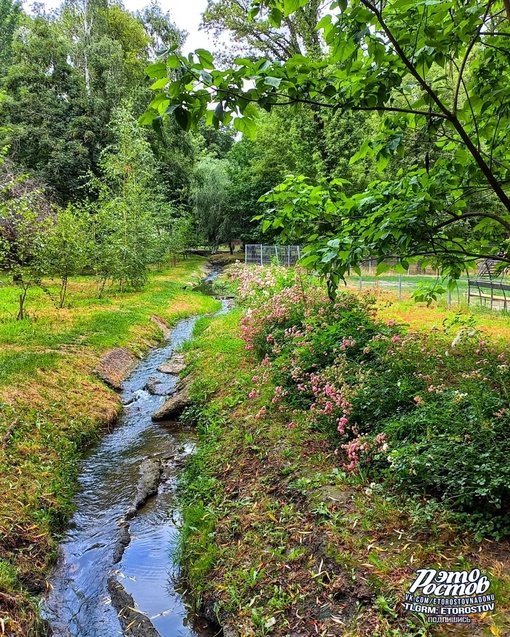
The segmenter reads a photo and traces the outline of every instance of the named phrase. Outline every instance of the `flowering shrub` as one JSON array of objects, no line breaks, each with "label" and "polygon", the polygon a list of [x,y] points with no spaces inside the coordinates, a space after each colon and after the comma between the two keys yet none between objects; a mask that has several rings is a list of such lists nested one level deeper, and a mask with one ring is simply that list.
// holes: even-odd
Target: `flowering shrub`
[{"label": "flowering shrub", "polygon": [[255,417],[261,418],[272,410],[284,411],[289,417],[289,427],[305,420],[315,427],[329,431],[337,441],[338,453],[344,471],[360,472],[385,479],[387,484],[411,493],[427,494],[452,509],[467,514],[475,529],[498,536],[510,532],[510,521],[506,513],[510,508],[510,395],[510,372],[506,354],[501,348],[482,339],[472,325],[461,334],[408,332],[393,321],[384,323],[377,320],[374,303],[370,296],[340,293],[333,304],[315,281],[302,272],[276,268],[246,268],[237,266],[230,275],[238,281],[238,300],[246,309],[241,325],[243,339],[260,361],[260,371],[253,379],[254,386],[249,397],[267,396],[262,387],[271,388],[271,395]]}]

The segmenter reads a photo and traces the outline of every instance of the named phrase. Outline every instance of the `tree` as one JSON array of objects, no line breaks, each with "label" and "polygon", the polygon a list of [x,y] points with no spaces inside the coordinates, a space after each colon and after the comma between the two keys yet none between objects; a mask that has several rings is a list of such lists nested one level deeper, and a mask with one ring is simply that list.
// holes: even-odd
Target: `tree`
[{"label": "tree", "polygon": [[172,21],[169,13],[162,10],[160,5],[154,0],[152,0],[150,4],[140,11],[136,13],[137,18],[144,26],[146,32],[151,39],[150,46],[150,54],[153,59],[158,53],[169,49],[173,47],[180,49],[185,40],[186,33],[178,29]]},{"label": "tree", "polygon": [[45,261],[44,256],[47,244],[48,230],[51,224],[51,210],[48,206],[43,193],[34,183],[19,177],[14,177],[4,172],[0,192],[0,267],[9,274],[12,284],[20,289],[18,300],[17,320],[25,319],[28,315],[26,309],[26,299],[30,288],[41,283],[41,279],[45,271]]},{"label": "tree", "polygon": [[[0,133],[0,145],[9,144],[9,156],[25,171],[40,178],[54,194],[61,205],[84,196],[83,189],[91,172],[98,177],[100,157],[104,149],[114,141],[109,125],[113,112],[124,97],[131,100],[138,115],[144,109],[149,91],[144,69],[150,58],[156,31],[170,43],[180,42],[182,35],[168,20],[167,14],[157,13],[157,5],[152,5],[148,20],[159,21],[157,25],[142,20],[127,11],[119,4],[109,4],[104,0],[67,0],[57,11],[49,15],[40,13],[34,17],[21,15],[18,28],[12,32],[12,43],[2,88],[5,97],[0,104],[0,120],[6,129]],[[2,4],[0,5],[0,48],[3,40]],[[3,53],[0,49],[0,78]],[[173,137],[182,136],[180,129]]]},{"label": "tree", "polygon": [[219,245],[224,242],[229,243],[232,252],[232,243],[235,238],[235,228],[228,216],[228,177],[225,161],[207,157],[198,164],[195,173],[195,185],[193,191],[193,198],[195,217],[199,234],[210,247],[213,252],[217,250]]},{"label": "tree", "polygon": [[13,37],[16,29],[19,23],[22,12],[22,6],[20,2],[9,0],[0,0],[0,79],[4,76],[11,62],[12,46]]},{"label": "tree", "polygon": [[125,105],[116,112],[111,125],[115,138],[115,143],[103,153],[101,160],[102,179],[93,181],[99,192],[96,212],[93,217],[95,242],[93,263],[98,280],[98,291],[101,296],[108,280],[117,281],[122,292],[126,285],[136,289],[142,287],[146,281],[148,264],[160,261],[166,250],[165,243],[168,229],[171,225],[172,210],[158,191],[155,158],[142,130],[130,111],[129,105]]},{"label": "tree", "polygon": [[12,63],[4,80],[5,97],[0,104],[0,116],[5,127],[2,136],[4,142],[10,146],[9,157],[24,170],[39,178],[55,193],[63,199],[70,198],[79,183],[79,176],[85,174],[90,167],[89,152],[86,139],[72,131],[81,114],[77,104],[80,93],[80,76],[70,65],[68,58],[69,49],[65,39],[54,24],[41,16],[31,19],[24,17],[24,29],[18,30],[13,43]]},{"label": "tree", "polygon": [[195,230],[195,224],[192,215],[187,214],[172,219],[171,225],[166,243],[168,253],[173,255],[175,265],[176,259],[176,255],[185,255],[187,249],[197,246],[197,236]]},{"label": "tree", "polygon": [[218,38],[227,33],[234,42],[230,57],[235,54],[250,56],[262,54],[271,59],[284,61],[297,54],[321,55],[321,44],[319,34],[316,27],[320,19],[320,13],[325,4],[322,0],[312,0],[304,6],[298,7],[294,13],[283,16],[279,25],[272,20],[270,14],[256,21],[251,19],[250,12],[252,4],[250,0],[209,0],[203,15],[203,26],[207,32],[211,32]]},{"label": "tree", "polygon": [[81,209],[69,203],[66,208],[57,210],[51,225],[48,229],[42,259],[44,263],[44,271],[51,276],[56,276],[60,277],[59,302],[59,307],[63,308],[65,303],[69,279],[70,277],[81,273],[90,260],[92,248],[88,215]]},{"label": "tree", "polygon": [[[233,119],[235,128],[246,135],[255,133],[259,107],[268,110],[281,106],[303,103],[341,113],[374,111],[380,114],[378,134],[365,140],[352,162],[371,156],[382,172],[395,154],[405,154],[411,139],[420,139],[423,153],[390,181],[379,176],[365,191],[349,195],[338,191],[340,183],[336,182],[324,201],[313,187],[298,219],[287,212],[267,225],[291,225],[308,244],[309,261],[331,279],[331,291],[350,267],[355,267],[370,254],[382,262],[389,257],[397,257],[404,268],[410,259],[429,259],[452,280],[477,258],[493,257],[504,265],[510,264],[510,197],[510,157],[506,140],[510,131],[509,69],[510,35],[508,4],[498,0],[481,3],[474,0],[417,3],[413,0],[388,0],[376,3],[371,0],[343,0],[333,3],[318,25],[330,50],[323,61],[297,54],[285,62],[239,59],[233,68],[215,70],[211,54],[199,49],[191,58],[169,55],[168,66],[175,70],[163,94],[165,67],[152,67],[148,72],[157,80],[154,88],[169,100],[160,111],[152,111],[151,118],[173,115],[186,129],[204,118],[216,127]],[[284,18],[310,3],[306,0],[256,2],[251,16],[256,17],[269,8],[268,18],[277,28]],[[328,224],[321,221],[321,210],[329,211]]]}]

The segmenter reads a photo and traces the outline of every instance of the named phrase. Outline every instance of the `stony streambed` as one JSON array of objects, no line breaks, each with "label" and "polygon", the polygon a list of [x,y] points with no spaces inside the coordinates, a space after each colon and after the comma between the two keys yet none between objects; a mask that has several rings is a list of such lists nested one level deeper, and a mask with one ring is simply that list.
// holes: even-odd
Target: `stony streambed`
[{"label": "stony streambed", "polygon": [[[172,513],[176,478],[187,454],[193,450],[193,431],[174,423],[156,423],[150,418],[176,390],[178,380],[176,371],[179,367],[178,357],[171,358],[176,348],[191,337],[196,317],[180,321],[169,335],[166,346],[154,350],[136,368],[122,386],[121,398],[124,405],[124,413],[118,425],[83,459],[79,479],[81,488],[75,500],[76,510],[61,544],[59,561],[50,580],[51,590],[42,610],[56,637],[116,637],[120,634],[142,637],[157,635],[164,637],[214,635],[215,631],[189,613],[177,582],[177,575],[172,565],[172,554],[176,549],[177,521]],[[223,312],[227,311],[227,302],[223,300]]]}]

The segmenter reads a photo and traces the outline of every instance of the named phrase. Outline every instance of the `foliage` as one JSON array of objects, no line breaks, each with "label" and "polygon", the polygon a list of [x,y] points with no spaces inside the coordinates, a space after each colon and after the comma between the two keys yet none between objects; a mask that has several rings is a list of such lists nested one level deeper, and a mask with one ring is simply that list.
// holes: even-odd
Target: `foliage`
[{"label": "foliage", "polygon": [[[231,123],[245,135],[255,134],[260,109],[271,110],[278,106],[301,103],[338,112],[375,111],[381,113],[379,134],[366,138],[351,162],[372,158],[382,172],[394,156],[408,155],[407,169],[396,173],[391,180],[379,177],[371,182],[365,191],[350,194],[328,184],[321,185],[320,202],[313,191],[307,202],[300,183],[288,182],[286,187],[302,198],[300,234],[308,239],[310,258],[331,282],[331,291],[349,268],[357,265],[368,253],[382,261],[390,256],[406,260],[428,258],[449,278],[454,279],[478,257],[491,256],[505,264],[510,262],[507,245],[510,223],[510,202],[506,190],[509,179],[508,151],[505,142],[508,132],[508,20],[502,0],[429,3],[389,0],[381,4],[365,0],[333,3],[318,25],[329,50],[323,61],[297,54],[284,62],[238,58],[230,69],[218,70],[209,52],[198,50],[188,58],[173,53],[166,62],[148,68],[156,95],[145,121],[173,116],[186,130],[204,118],[214,126]],[[312,3],[271,0],[256,3],[250,15],[279,27],[287,17]],[[323,229],[319,219],[325,208],[335,224]],[[286,216],[275,215],[276,228],[286,225]]]},{"label": "foliage", "polygon": [[0,79],[4,75],[11,61],[12,43],[14,33],[18,25],[22,10],[22,6],[20,2],[9,0],[2,0],[0,3]]},{"label": "foliage", "polygon": [[[184,523],[180,530],[182,553],[178,556],[193,606],[213,609],[220,625],[234,625],[243,635],[268,634],[283,637],[293,634],[309,634],[312,620],[317,634],[338,633],[346,637],[377,636],[422,637],[430,632],[422,617],[399,613],[398,602],[413,579],[416,564],[448,565],[449,570],[467,570],[481,563],[501,609],[509,595],[508,576],[501,575],[498,556],[505,543],[475,542],[471,534],[460,531],[442,505],[421,496],[395,495],[394,489],[375,481],[364,471],[359,474],[347,473],[338,467],[341,458],[333,452],[327,434],[309,429],[307,412],[302,412],[299,421],[287,402],[274,405],[271,400],[279,383],[273,375],[265,382],[253,352],[243,352],[244,343],[238,339],[240,311],[236,309],[218,318],[201,320],[192,342],[186,347],[188,367],[194,380],[191,390],[194,403],[187,416],[199,425],[196,452],[187,462],[179,495]],[[251,272],[262,283],[275,278],[280,291],[288,274],[277,269],[257,268]],[[488,628],[496,623],[502,635],[509,621],[504,610],[480,619]],[[330,616],[320,612],[327,605],[333,608],[343,605],[342,624],[333,625]],[[275,289],[258,285],[249,292],[268,301]],[[238,283],[243,293],[248,291],[248,276]],[[260,397],[247,396],[255,389]]]},{"label": "foliage", "polygon": [[276,267],[268,271],[238,267],[232,274],[239,282],[238,295],[248,311],[241,321],[242,335],[248,349],[253,349],[261,363],[249,397],[258,398],[267,383],[275,388],[262,409],[264,413],[285,410],[292,419],[291,426],[305,418],[312,426],[330,432],[342,451],[343,470],[372,476],[405,493],[418,496],[424,494],[466,517],[464,522],[481,533],[498,537],[510,533],[510,523],[507,513],[510,498],[507,460],[510,450],[506,433],[510,411],[508,388],[510,370],[505,349],[481,339],[476,329],[462,327],[453,339],[450,325],[447,333],[409,333],[392,321],[383,324],[375,317],[373,299],[342,292],[333,304],[315,283],[299,272],[293,277]]},{"label": "foliage", "polygon": [[96,212],[93,216],[94,238],[94,267],[98,280],[99,291],[101,295],[108,280],[117,281],[121,290],[127,285],[135,289],[142,287],[146,280],[148,264],[160,261],[167,252],[166,239],[170,226],[172,212],[158,191],[154,156],[142,130],[130,113],[127,105],[116,112],[112,127],[116,139],[115,143],[104,152],[101,159],[103,178],[93,182],[99,191]]},{"label": "foliage", "polygon": [[197,243],[194,220],[191,214],[173,218],[171,224],[166,240],[166,250],[171,254],[184,254],[187,249],[190,248],[196,247]]},{"label": "foliage", "polygon": [[64,308],[69,278],[82,273],[83,269],[90,263],[93,248],[90,231],[90,221],[85,210],[69,204],[65,209],[58,209],[55,214],[53,222],[47,233],[45,249],[43,255],[45,274],[60,277],[59,307]]},{"label": "foliage", "polygon": [[46,628],[40,617],[40,597],[45,594],[48,572],[54,566],[56,543],[73,509],[73,499],[78,487],[77,468],[85,448],[99,439],[117,419],[120,409],[119,396],[106,386],[93,371],[104,353],[118,347],[128,348],[140,357],[161,340],[161,331],[150,317],[157,316],[170,327],[180,318],[218,311],[219,301],[182,288],[203,266],[203,259],[191,258],[175,266],[150,275],[150,284],[143,291],[124,294],[105,300],[94,299],[94,283],[91,277],[71,277],[68,296],[72,301],[62,313],[51,306],[41,287],[31,290],[30,314],[37,319],[14,321],[10,317],[17,307],[16,289],[5,285],[0,285],[0,435],[3,442],[0,448],[2,498],[0,508],[2,558],[0,562],[0,616],[10,637],[25,637],[43,634]]},{"label": "foliage", "polygon": [[112,129],[108,125],[115,110],[124,98],[132,99],[138,116],[146,102],[147,80],[143,70],[157,41],[169,45],[181,42],[182,35],[154,2],[139,18],[118,5],[94,0],[66,0],[58,10],[49,15],[40,10],[33,17],[23,14],[17,17],[19,27],[12,32],[12,45],[6,70],[0,69],[5,97],[0,106],[0,116],[6,129],[0,137],[0,143],[10,144],[9,155],[15,163],[44,181],[61,204],[76,200],[82,195],[89,171],[98,177],[101,152],[113,141]]},{"label": "foliage", "polygon": [[135,15],[144,26],[146,32],[151,39],[150,47],[151,53],[151,58],[162,52],[173,47],[180,47],[184,42],[186,34],[178,29],[172,22],[169,12],[164,13],[161,7],[156,0],[151,0],[150,4],[145,7]]},{"label": "foliage", "polygon": [[17,187],[22,178],[15,178],[3,184],[0,193],[0,265],[9,275],[11,282],[20,289],[18,306],[16,318],[20,320],[27,316],[26,301],[28,290],[35,285],[39,285],[46,266],[45,260],[48,232],[51,222],[51,214],[39,206],[41,198],[41,192],[29,186],[25,191],[17,192]]},{"label": "foliage", "polygon": [[197,166],[195,172],[195,184],[193,190],[193,196],[194,212],[199,236],[210,246],[212,251],[216,251],[221,242],[230,243],[236,238],[235,234],[236,230],[228,215],[228,189],[229,181],[225,161],[205,157]]},{"label": "foliage", "polygon": [[226,57],[232,59],[235,55],[250,57],[261,53],[271,59],[286,60],[296,54],[306,53],[320,55],[320,38],[316,29],[324,3],[320,0],[314,0],[291,15],[286,15],[280,24],[276,24],[269,14],[256,21],[250,18],[251,2],[244,0],[209,0],[203,16],[203,25],[206,31],[211,32],[219,39],[227,33],[233,42]]}]

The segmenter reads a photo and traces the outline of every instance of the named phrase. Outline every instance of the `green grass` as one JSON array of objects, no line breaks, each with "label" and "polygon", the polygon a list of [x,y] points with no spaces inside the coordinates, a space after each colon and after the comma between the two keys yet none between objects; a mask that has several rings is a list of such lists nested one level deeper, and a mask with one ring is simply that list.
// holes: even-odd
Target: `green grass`
[{"label": "green grass", "polygon": [[0,385],[13,381],[13,377],[24,375],[32,376],[37,372],[55,368],[58,364],[60,357],[55,353],[34,353],[24,352],[20,353],[15,352],[11,353],[0,354]]}]

